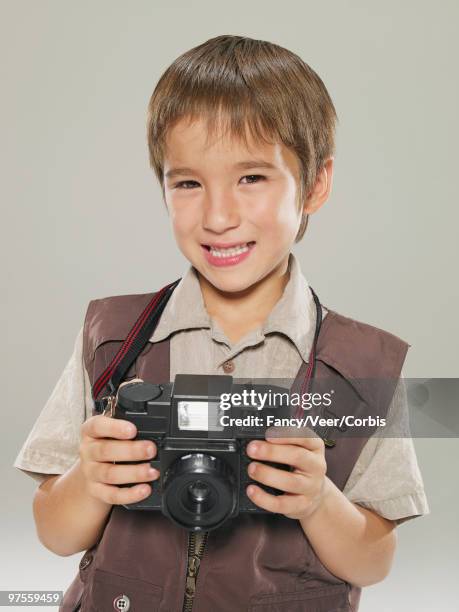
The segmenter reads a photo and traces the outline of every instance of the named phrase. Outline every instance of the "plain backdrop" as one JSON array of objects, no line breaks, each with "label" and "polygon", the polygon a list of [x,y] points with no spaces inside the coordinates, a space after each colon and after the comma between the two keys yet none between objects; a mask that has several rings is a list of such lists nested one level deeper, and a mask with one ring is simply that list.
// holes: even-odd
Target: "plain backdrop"
[{"label": "plain backdrop", "polygon": [[[325,304],[341,313],[391,331],[412,344],[405,366],[407,377],[454,377],[458,375],[457,190],[459,3],[452,1],[304,1],[160,2],[4,0],[0,3],[1,147],[3,382],[6,393],[2,410],[1,472],[3,489],[0,526],[3,555],[0,589],[65,589],[75,575],[80,555],[62,558],[44,549],[35,536],[31,502],[36,483],[10,466],[68,360],[89,299],[111,295],[153,291],[182,275],[188,264],[175,245],[159,189],[148,163],[145,128],[147,102],[161,73],[180,53],[218,34],[238,34],[272,41],[295,51],[321,75],[333,99],[339,118],[333,192],[327,204],[312,218],[304,239],[295,249],[305,275]],[[432,514],[398,527],[398,552],[389,578],[363,591],[361,612],[457,610],[456,582],[458,573],[457,480],[454,468],[459,458],[457,439],[415,440]]]}]

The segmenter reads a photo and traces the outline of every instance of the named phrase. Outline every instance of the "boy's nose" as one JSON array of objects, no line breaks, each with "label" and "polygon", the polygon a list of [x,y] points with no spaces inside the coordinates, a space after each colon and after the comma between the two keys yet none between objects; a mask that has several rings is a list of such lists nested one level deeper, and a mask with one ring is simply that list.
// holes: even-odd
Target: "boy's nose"
[{"label": "boy's nose", "polygon": [[233,227],[237,227],[240,223],[240,215],[239,208],[236,201],[229,194],[221,192],[221,193],[207,196],[204,204],[202,222],[204,229],[220,233]]}]

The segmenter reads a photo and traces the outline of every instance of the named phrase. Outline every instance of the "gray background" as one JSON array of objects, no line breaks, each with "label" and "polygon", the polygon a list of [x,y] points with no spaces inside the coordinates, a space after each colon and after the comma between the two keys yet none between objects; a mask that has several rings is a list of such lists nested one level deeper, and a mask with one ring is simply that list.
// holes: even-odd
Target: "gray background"
[{"label": "gray background", "polygon": [[[180,53],[218,34],[241,34],[273,41],[296,52],[321,75],[335,103],[339,117],[335,178],[330,200],[311,220],[306,236],[295,249],[307,278],[325,304],[346,315],[392,331],[412,344],[405,367],[407,377],[458,376],[457,343],[457,198],[456,194],[458,119],[458,4],[454,2],[387,1],[273,2],[118,2],[13,1],[0,4],[2,221],[4,384],[7,390],[3,411],[1,540],[3,547],[1,589],[65,589],[74,576],[80,555],[62,559],[43,548],[35,536],[31,505],[35,482],[9,467],[68,360],[89,299],[108,295],[152,291],[181,276],[187,264],[176,247],[154,177],[148,165],[145,130],[146,105],[159,75]],[[362,612],[457,610],[454,582],[458,574],[456,505],[459,501],[453,464],[459,459],[457,440],[415,440],[432,514],[400,526],[397,556],[389,578],[363,591]]]}]

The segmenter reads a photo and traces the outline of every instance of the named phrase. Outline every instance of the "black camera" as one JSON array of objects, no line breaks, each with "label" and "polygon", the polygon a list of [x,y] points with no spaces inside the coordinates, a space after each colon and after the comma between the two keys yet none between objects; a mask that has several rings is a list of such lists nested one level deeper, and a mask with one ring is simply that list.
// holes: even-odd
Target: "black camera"
[{"label": "black camera", "polygon": [[[246,446],[251,439],[264,439],[267,415],[289,416],[288,401],[271,404],[262,410],[254,398],[269,389],[272,398],[277,391],[284,397],[289,392],[285,388],[252,384],[233,384],[233,377],[225,375],[193,375],[177,374],[173,383],[157,384],[138,382],[127,383],[119,388],[114,417],[130,421],[137,426],[137,439],[147,439],[156,442],[158,452],[151,465],[160,471],[160,478],[152,482],[152,493],[146,499],[124,506],[129,509],[159,510],[177,524],[190,531],[212,530],[242,512],[263,513],[268,512],[252,503],[246,494],[246,486],[253,482],[272,494],[281,494],[281,491],[252,480],[246,471],[251,459],[246,453]],[[291,470],[286,464],[264,462],[280,469]]]}]

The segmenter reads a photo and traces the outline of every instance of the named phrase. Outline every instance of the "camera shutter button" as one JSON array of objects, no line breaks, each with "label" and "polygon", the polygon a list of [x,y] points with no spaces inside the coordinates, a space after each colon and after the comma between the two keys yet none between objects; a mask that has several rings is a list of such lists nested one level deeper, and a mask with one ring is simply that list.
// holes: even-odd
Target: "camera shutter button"
[{"label": "camera shutter button", "polygon": [[234,361],[229,360],[223,363],[223,369],[225,372],[226,373],[231,373],[234,371],[235,367]]}]

